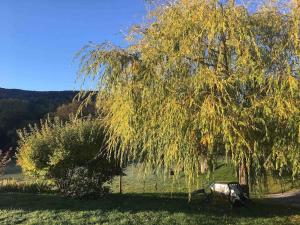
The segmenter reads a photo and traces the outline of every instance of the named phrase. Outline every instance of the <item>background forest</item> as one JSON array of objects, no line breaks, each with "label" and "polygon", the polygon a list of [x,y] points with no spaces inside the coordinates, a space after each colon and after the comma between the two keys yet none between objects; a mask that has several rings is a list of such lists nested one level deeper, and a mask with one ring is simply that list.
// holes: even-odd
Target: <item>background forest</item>
[{"label": "background forest", "polygon": [[15,148],[17,143],[17,134],[16,130],[26,127],[29,123],[33,123],[37,122],[41,119],[46,117],[48,113],[55,112],[58,107],[66,103],[70,103],[77,93],[72,91],[60,91],[44,92],[28,91],[12,89],[8,89],[0,88],[0,149],[9,149],[10,147]]}]

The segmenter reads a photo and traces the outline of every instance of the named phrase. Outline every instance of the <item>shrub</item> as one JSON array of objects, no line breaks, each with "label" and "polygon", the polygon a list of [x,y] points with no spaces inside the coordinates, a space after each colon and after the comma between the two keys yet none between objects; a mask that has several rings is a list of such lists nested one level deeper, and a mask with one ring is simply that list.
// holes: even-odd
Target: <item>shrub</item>
[{"label": "shrub", "polygon": [[82,197],[86,195],[100,195],[104,193],[104,183],[111,181],[114,176],[119,174],[122,171],[113,158],[109,158],[105,146],[105,136],[99,120],[88,119],[74,119],[66,122],[62,122],[58,119],[41,122],[40,126],[36,125],[31,127],[29,131],[24,130],[19,133],[20,139],[17,157],[18,163],[22,168],[25,173],[52,180],[63,194],[76,197]]},{"label": "shrub", "polygon": [[65,177],[59,180],[60,189],[62,193],[63,193],[67,196],[74,197],[96,197],[108,192],[108,188],[103,186],[102,181],[107,179],[104,174],[99,173],[97,174],[93,174],[91,175],[88,168],[84,167],[77,167],[73,169],[69,169]]},{"label": "shrub", "polygon": [[55,191],[55,190],[51,184],[49,182],[45,181],[34,181],[36,182],[28,181],[21,181],[14,179],[5,179],[0,181],[0,192],[12,192],[31,193],[50,193]]},{"label": "shrub", "polygon": [[10,158],[11,152],[13,150],[9,149],[8,151],[4,152],[0,149],[0,175],[4,174],[4,172],[5,168],[10,161],[11,161],[11,156]]}]

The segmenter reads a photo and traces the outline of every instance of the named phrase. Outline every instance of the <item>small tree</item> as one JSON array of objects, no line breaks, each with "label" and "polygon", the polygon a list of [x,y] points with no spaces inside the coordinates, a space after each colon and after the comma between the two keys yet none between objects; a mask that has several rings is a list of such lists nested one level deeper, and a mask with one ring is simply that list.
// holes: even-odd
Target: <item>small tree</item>
[{"label": "small tree", "polygon": [[60,120],[65,121],[69,120],[70,118],[76,116],[80,111],[80,115],[78,116],[82,117],[95,116],[96,112],[94,104],[89,104],[83,107],[82,107],[80,102],[75,100],[72,101],[72,102],[64,104],[58,107],[55,112],[51,113],[50,116],[54,118],[54,117],[58,117]]},{"label": "small tree", "polygon": [[5,152],[1,150],[0,151],[0,175],[3,175],[4,173],[5,168],[7,165],[11,160],[11,149],[9,149],[9,150]]},{"label": "small tree", "polygon": [[33,175],[46,179],[52,180],[63,194],[74,197],[79,197],[95,195],[101,195],[107,190],[104,186],[105,182],[110,182],[114,176],[120,174],[122,170],[117,162],[113,158],[108,156],[105,143],[105,138],[100,120],[92,120],[91,118],[83,119],[74,119],[62,123],[57,117],[54,121],[47,120],[43,122],[38,126],[31,127],[29,132],[25,130],[19,132],[20,139],[17,157],[18,163],[26,174]]}]

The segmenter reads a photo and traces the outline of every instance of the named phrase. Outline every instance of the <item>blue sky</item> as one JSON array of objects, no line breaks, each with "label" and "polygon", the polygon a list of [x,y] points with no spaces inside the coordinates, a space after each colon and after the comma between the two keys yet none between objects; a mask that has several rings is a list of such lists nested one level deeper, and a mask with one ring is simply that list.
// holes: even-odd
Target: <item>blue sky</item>
[{"label": "blue sky", "polygon": [[73,62],[73,57],[79,49],[90,41],[97,43],[106,41],[110,41],[118,45],[125,46],[124,35],[131,25],[142,21],[146,14],[146,6],[144,0],[0,0],[0,87],[9,88],[15,88],[31,90],[73,90],[79,87],[75,82],[78,64]]}]

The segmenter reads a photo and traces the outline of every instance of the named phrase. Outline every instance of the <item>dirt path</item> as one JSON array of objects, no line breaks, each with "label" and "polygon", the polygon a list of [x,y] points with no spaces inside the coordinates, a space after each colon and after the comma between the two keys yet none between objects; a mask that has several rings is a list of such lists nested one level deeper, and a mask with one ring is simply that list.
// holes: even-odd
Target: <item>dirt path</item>
[{"label": "dirt path", "polygon": [[300,189],[296,190],[295,190],[282,193],[274,194],[270,194],[265,196],[266,199],[269,199],[277,203],[282,204],[294,206],[300,207]]}]

